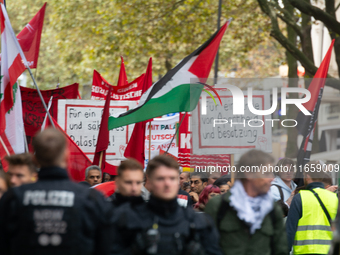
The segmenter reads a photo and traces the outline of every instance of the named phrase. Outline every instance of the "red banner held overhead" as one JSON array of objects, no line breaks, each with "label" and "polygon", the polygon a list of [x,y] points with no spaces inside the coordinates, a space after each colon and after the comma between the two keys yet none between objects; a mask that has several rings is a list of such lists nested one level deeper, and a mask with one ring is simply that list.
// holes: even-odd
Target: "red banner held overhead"
[{"label": "red banner held overhead", "polygon": [[[21,93],[23,114],[24,124],[26,135],[28,138],[28,144],[32,143],[30,137],[34,136],[38,130],[40,130],[46,114],[46,112],[44,108],[36,90],[24,87],[20,87]],[[51,109],[50,110],[51,115],[57,120],[58,104],[58,99],[76,99],[78,95],[78,89],[79,85],[80,84],[76,83],[65,87],[49,90],[41,90],[42,95],[47,106],[51,97],[53,96]]]},{"label": "red banner held overhead", "polygon": [[[111,100],[139,100],[141,96],[144,79],[145,74],[143,74],[130,83],[126,85],[117,87],[118,86],[113,86],[112,93]],[[109,90],[109,86],[112,86],[112,85],[107,82],[96,70],[94,70],[92,87],[91,100],[105,100],[107,94]]]}]

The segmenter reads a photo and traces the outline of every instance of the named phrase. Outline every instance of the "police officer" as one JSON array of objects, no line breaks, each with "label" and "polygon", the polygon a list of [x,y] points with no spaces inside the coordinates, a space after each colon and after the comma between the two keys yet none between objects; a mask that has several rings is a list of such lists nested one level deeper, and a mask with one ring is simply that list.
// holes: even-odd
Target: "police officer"
[{"label": "police officer", "polygon": [[109,254],[110,232],[112,228],[110,224],[112,217],[112,207],[97,190],[85,188],[81,185],[74,183],[69,179],[66,169],[68,156],[67,145],[64,135],[55,129],[46,129],[35,137],[33,144],[35,152],[35,159],[41,168],[38,174],[39,180],[35,183],[23,185],[12,189],[5,194],[0,201],[0,251],[1,255],[13,254],[38,255],[47,254],[51,255],[84,254]]},{"label": "police officer", "polygon": [[116,189],[114,194],[110,198],[114,207],[117,208],[125,203],[129,202],[134,204],[135,203],[145,203],[141,196],[141,192],[143,185],[144,172],[143,167],[139,162],[133,159],[128,159],[122,162],[118,167],[117,172],[117,176],[115,180]]},{"label": "police officer", "polygon": [[177,201],[177,197],[179,186],[179,167],[177,162],[169,156],[161,155],[151,160],[148,164],[146,172],[150,186],[151,195],[150,200],[146,203],[136,205],[136,204],[127,203],[121,206],[115,211],[114,220],[114,232],[112,250],[112,254],[156,254],[160,255],[171,254],[212,254],[217,255],[222,254],[218,245],[218,234],[211,219],[204,214],[197,214],[189,207],[185,208],[180,206]]}]

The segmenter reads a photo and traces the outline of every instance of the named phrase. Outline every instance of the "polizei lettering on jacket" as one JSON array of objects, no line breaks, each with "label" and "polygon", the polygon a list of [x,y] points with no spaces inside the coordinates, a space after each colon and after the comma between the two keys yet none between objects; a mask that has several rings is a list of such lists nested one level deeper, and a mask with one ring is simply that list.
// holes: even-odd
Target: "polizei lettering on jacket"
[{"label": "polizei lettering on jacket", "polygon": [[27,190],[24,194],[23,203],[24,205],[45,206],[53,206],[72,207],[74,204],[74,199],[75,195],[74,192],[68,191],[50,190],[52,191],[38,190]]}]

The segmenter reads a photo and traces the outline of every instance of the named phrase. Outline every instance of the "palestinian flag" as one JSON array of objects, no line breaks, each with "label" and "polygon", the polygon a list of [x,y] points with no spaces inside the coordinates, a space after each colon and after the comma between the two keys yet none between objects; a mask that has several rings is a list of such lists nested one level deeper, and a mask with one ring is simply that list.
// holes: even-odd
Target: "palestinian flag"
[{"label": "palestinian flag", "polygon": [[209,74],[221,40],[231,20],[229,20],[207,41],[192,53],[181,61],[178,65],[171,70],[157,82],[152,85],[141,97],[140,101],[137,107],[121,114],[116,118],[111,116],[109,119],[109,130],[119,127],[139,122],[171,113],[180,112],[187,112],[191,111],[196,107],[204,85],[197,81],[205,82]]}]

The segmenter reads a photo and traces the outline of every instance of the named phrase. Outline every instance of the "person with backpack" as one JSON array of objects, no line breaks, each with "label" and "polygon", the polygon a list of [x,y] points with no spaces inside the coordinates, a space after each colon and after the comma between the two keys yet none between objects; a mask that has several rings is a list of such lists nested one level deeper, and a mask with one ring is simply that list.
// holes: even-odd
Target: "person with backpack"
[{"label": "person with backpack", "polygon": [[234,184],[230,191],[223,195],[212,198],[206,206],[205,212],[213,218],[220,234],[220,238],[219,243],[225,255],[287,255],[288,251],[286,235],[283,223],[282,212],[280,206],[275,203],[269,192],[273,178],[273,173],[267,170],[275,160],[268,154],[258,150],[250,150],[241,157],[237,166],[236,179]]},{"label": "person with backpack", "polygon": [[295,174],[294,169],[295,171],[295,162],[288,158],[283,158],[279,160],[276,166],[276,170],[278,170],[277,175],[273,181],[270,191],[274,199],[281,207],[285,218],[288,215],[289,207],[294,196],[295,192],[294,192],[297,186],[293,181]]},{"label": "person with backpack", "polygon": [[332,222],[336,217],[338,206],[338,199],[336,194],[328,190],[324,189],[324,185],[322,181],[324,177],[323,172],[315,171],[318,169],[322,169],[322,165],[320,163],[311,161],[304,166],[304,178],[307,185],[304,190],[300,190],[298,194],[293,198],[288,215],[286,225],[288,244],[289,248],[293,247],[293,254],[328,254],[331,244],[333,236],[332,229]]}]

